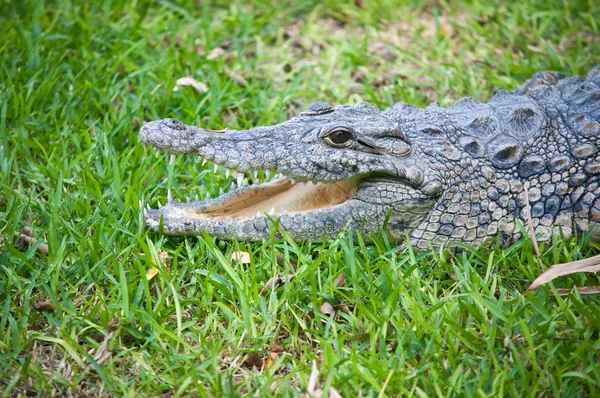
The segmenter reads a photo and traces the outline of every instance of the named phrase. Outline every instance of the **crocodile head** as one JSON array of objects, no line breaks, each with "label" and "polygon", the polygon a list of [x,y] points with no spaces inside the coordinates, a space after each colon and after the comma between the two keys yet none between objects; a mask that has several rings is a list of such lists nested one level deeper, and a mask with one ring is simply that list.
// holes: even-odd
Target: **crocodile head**
[{"label": "crocodile head", "polygon": [[[204,230],[209,234],[223,239],[258,240],[269,237],[269,226],[277,221],[294,238],[300,240],[314,240],[333,235],[345,227],[368,236],[368,231],[376,229],[387,221],[386,227],[394,237],[400,239],[423,220],[439,198],[442,188],[442,179],[428,163],[427,156],[398,123],[369,103],[335,107],[322,103],[312,105],[298,116],[280,124],[241,131],[215,132],[184,124],[172,118],[146,123],[140,131],[140,141],[173,153],[191,153],[222,167],[219,172],[233,180],[231,189],[217,198],[187,203],[176,203],[171,200],[159,209],[150,209],[145,212],[146,224],[153,229],[171,235],[195,235]],[[267,180],[260,183],[257,176]]]}]

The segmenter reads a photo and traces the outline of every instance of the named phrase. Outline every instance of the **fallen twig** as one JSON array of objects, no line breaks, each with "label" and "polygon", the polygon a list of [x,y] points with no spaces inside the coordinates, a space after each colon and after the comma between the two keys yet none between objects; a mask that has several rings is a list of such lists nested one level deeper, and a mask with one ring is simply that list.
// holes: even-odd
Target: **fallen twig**
[{"label": "fallen twig", "polygon": [[[587,295],[600,294],[600,286],[591,286],[589,287],[580,287],[578,288],[576,287],[572,289],[556,289],[558,294],[558,296],[564,297],[569,295],[576,291],[581,295]],[[549,294],[550,298],[555,296],[554,292],[550,291]]]},{"label": "fallen twig", "polygon": [[[15,245],[22,251],[26,251],[33,245],[37,242],[36,238],[32,236],[31,229],[25,228],[21,234],[15,231],[14,235],[16,240]],[[37,249],[41,254],[48,255],[49,250],[47,243],[41,243]],[[18,246],[17,243],[21,243]]]},{"label": "fallen twig", "polygon": [[260,294],[263,295],[267,293],[271,290],[274,285],[276,290],[278,288],[284,285],[286,281],[291,282],[295,277],[296,276],[292,274],[288,274],[286,275],[278,275],[274,277],[273,277],[267,281],[262,289],[261,288]]},{"label": "fallen twig", "polygon": [[33,304],[33,307],[36,311],[41,312],[48,312],[55,311],[56,308],[51,304],[51,300],[40,300]]}]

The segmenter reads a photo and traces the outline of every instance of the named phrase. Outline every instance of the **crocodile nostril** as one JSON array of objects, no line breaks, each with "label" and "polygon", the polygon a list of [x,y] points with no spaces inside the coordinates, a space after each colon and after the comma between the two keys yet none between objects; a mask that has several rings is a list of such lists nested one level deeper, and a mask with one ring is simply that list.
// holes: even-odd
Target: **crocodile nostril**
[{"label": "crocodile nostril", "polygon": [[179,130],[185,130],[186,126],[181,122],[178,120],[171,118],[166,118],[168,119],[164,119],[163,124],[172,129]]}]

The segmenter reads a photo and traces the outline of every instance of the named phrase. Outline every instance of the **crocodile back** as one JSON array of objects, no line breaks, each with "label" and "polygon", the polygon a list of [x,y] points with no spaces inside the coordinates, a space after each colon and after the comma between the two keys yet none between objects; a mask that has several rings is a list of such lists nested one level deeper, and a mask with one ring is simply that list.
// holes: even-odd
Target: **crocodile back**
[{"label": "crocodile back", "polygon": [[[426,167],[438,167],[445,182],[446,190],[425,221],[413,231],[412,238],[420,248],[456,241],[477,245],[498,234],[510,242],[522,236],[518,223],[528,224],[529,216],[539,240],[548,241],[553,234],[569,236],[590,231],[595,235],[600,235],[600,154],[600,68],[596,67],[586,77],[557,78],[541,84],[528,83],[514,92],[500,91],[487,104],[480,103],[471,98],[464,98],[445,110],[435,105],[419,112],[401,105],[394,108],[401,125],[410,126],[413,140],[422,147],[428,161]],[[443,131],[433,138],[431,131]],[[413,118],[406,116],[409,110]]]}]

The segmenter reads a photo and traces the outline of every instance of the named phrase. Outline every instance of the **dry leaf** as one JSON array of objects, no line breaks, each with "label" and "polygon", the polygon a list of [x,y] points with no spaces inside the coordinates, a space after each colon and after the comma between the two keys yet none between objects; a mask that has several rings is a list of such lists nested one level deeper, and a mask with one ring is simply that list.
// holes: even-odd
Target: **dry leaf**
[{"label": "dry leaf", "polygon": [[440,23],[439,28],[439,32],[440,36],[449,38],[453,36],[454,32],[454,29],[452,25],[448,23]]},{"label": "dry leaf", "polygon": [[[93,357],[94,361],[99,365],[100,365],[108,359],[112,357],[112,352],[108,348],[108,344],[110,339],[114,336],[114,332],[110,332],[105,338]],[[87,364],[84,371],[90,371],[92,368],[92,364]],[[94,350],[87,351],[90,356],[93,354]]]},{"label": "dry leaf", "polygon": [[[308,383],[306,390],[306,394],[302,394],[304,398],[319,398],[324,396],[324,391],[318,387],[318,379],[319,373],[317,365],[317,362],[313,360],[312,368]],[[340,393],[334,388],[330,386],[328,393],[328,397],[338,398],[342,397]]]},{"label": "dry leaf", "polygon": [[[169,256],[167,252],[159,248],[157,251],[157,255],[159,264],[164,265],[168,272],[171,262]],[[159,272],[158,267],[152,266],[146,273],[147,280],[153,279]],[[151,256],[150,261],[154,264],[154,260]],[[144,252],[139,254],[142,256],[145,256]]]},{"label": "dry leaf", "polygon": [[118,319],[114,319],[109,322],[108,329],[109,333],[114,333],[118,328],[120,324],[120,322]]},{"label": "dry leaf", "polygon": [[274,285],[276,289],[285,284],[286,279],[288,282],[292,281],[295,277],[295,275],[289,274],[286,275],[278,275],[268,280],[265,284],[263,288],[262,290],[261,288],[260,294],[263,295],[270,291]]},{"label": "dry leaf", "polygon": [[217,48],[213,48],[207,56],[206,59],[209,60],[213,60],[220,56],[220,55],[224,54],[225,50],[219,47],[215,47]]},{"label": "dry leaf", "polygon": [[255,352],[251,353],[249,353],[245,361],[244,360],[244,365],[251,368],[251,367],[255,367],[259,369],[263,366],[263,362],[264,363],[262,354]]},{"label": "dry leaf", "polygon": [[226,49],[230,49],[232,44],[232,40],[228,38],[222,43],[221,43],[220,47]]},{"label": "dry leaf", "polygon": [[559,264],[553,266],[536,278],[528,290],[533,290],[559,277],[579,272],[593,273],[600,272],[600,255],[585,259],[567,263]]},{"label": "dry leaf", "polygon": [[170,266],[170,261],[168,258],[168,253],[165,251],[161,249],[158,249],[157,251],[159,262],[167,267]]},{"label": "dry leaf", "polygon": [[334,308],[329,302],[325,301],[324,301],[320,309],[320,312],[325,315],[330,315],[334,312]]},{"label": "dry leaf", "polygon": [[147,280],[151,280],[152,279],[158,274],[159,270],[155,267],[152,267],[147,271],[146,276]]},{"label": "dry leaf", "polygon": [[[582,287],[570,289],[556,289],[558,293],[559,296],[564,297],[569,295],[575,291],[576,290],[578,291],[580,295],[587,295],[600,294],[600,286],[591,286],[589,287]],[[550,290],[549,294],[550,298],[554,296],[554,292]]]},{"label": "dry leaf", "polygon": [[458,281],[458,277],[454,274],[446,273],[446,277],[453,281]]},{"label": "dry leaf", "polygon": [[231,256],[232,261],[241,261],[242,264],[249,264],[250,262],[250,257],[249,253],[243,251],[240,251],[232,253],[232,258]]},{"label": "dry leaf", "polygon": [[312,364],[312,368],[307,387],[307,392],[312,396],[314,395],[315,391],[318,387],[318,378],[319,372],[318,370],[316,361],[313,360]]},{"label": "dry leaf", "polygon": [[51,300],[40,300],[33,304],[33,308],[37,311],[42,312],[46,312],[55,311],[55,307],[51,304]]},{"label": "dry leaf", "polygon": [[112,357],[112,353],[108,348],[108,342],[111,337],[112,337],[113,333],[110,333],[105,339],[99,348],[94,357],[94,359],[97,363],[98,365],[102,364],[105,360],[110,358]]},{"label": "dry leaf", "polygon": [[269,352],[268,356],[266,360],[266,368],[270,368],[278,359],[279,358],[279,354],[275,352]]},{"label": "dry leaf", "polygon": [[340,287],[344,286],[345,282],[345,277],[343,273],[337,276],[334,282],[334,286],[336,287]]},{"label": "dry leaf", "polygon": [[329,397],[334,398],[342,398],[342,396],[334,387],[330,387],[328,392],[329,396]]},{"label": "dry leaf", "polygon": [[527,45],[527,48],[534,52],[542,54],[546,53],[545,52],[545,51],[539,47],[531,45]]},{"label": "dry leaf", "polygon": [[203,93],[207,92],[209,90],[208,89],[207,85],[194,79],[193,77],[183,77],[185,78],[181,78],[176,81],[176,85],[173,89],[173,91],[177,91],[181,88],[183,87],[190,86],[194,87],[198,92]]}]

